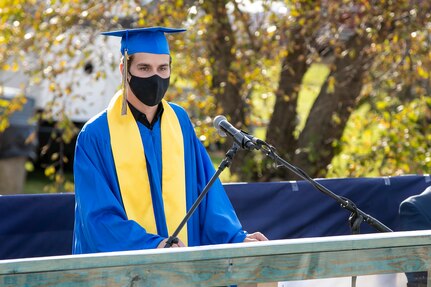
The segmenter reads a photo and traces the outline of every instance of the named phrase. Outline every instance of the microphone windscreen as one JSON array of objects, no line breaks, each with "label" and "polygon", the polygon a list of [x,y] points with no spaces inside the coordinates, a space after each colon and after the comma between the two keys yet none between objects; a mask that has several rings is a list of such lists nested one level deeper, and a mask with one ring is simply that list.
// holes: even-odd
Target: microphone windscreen
[{"label": "microphone windscreen", "polygon": [[220,124],[223,121],[227,121],[226,117],[222,116],[223,115],[219,115],[215,117],[213,121],[214,128],[215,128],[220,136],[225,137],[227,136],[225,132],[221,129]]}]

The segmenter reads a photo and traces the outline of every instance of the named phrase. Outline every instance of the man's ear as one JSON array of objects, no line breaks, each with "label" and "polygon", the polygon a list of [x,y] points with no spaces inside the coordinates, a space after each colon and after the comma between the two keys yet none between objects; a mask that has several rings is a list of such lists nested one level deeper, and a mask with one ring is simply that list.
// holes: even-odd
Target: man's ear
[{"label": "man's ear", "polygon": [[123,69],[124,65],[122,60],[119,65],[120,74],[122,75],[123,73]]}]

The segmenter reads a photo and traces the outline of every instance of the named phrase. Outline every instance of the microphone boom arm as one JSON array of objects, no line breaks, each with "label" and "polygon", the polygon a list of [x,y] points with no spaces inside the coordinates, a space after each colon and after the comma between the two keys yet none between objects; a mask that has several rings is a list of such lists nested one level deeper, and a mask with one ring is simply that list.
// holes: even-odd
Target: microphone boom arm
[{"label": "microphone boom arm", "polygon": [[275,148],[264,141],[254,137],[243,131],[236,129],[232,124],[227,121],[226,117],[220,115],[214,118],[214,126],[222,137],[226,137],[228,134],[233,140],[237,147],[248,150],[260,150],[267,156],[274,160],[278,165],[283,166],[310,183],[318,190],[334,199],[339,203],[341,207],[351,212],[349,219],[350,226],[353,234],[359,233],[359,228],[362,221],[365,221],[376,229],[381,232],[392,232],[392,230],[376,219],[360,210],[350,199],[340,196],[339,196],[312,178],[301,169],[291,164],[282,158],[275,152]]},{"label": "microphone boom arm", "polygon": [[267,156],[274,160],[277,164],[282,166],[288,169],[300,177],[304,179],[313,185],[318,190],[334,199],[339,203],[341,207],[351,212],[351,215],[349,219],[353,233],[358,233],[360,221],[364,221],[373,227],[378,231],[383,232],[394,232],[390,228],[371,216],[367,214],[358,208],[356,206],[350,199],[340,196],[336,194],[312,178],[301,169],[291,164],[279,156],[275,151],[274,147],[259,139],[257,139],[256,142],[257,147]]}]

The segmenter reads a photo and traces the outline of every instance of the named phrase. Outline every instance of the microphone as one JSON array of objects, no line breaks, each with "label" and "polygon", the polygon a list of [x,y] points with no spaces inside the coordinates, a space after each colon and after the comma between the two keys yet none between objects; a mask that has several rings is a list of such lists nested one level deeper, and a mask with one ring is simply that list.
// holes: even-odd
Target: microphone
[{"label": "microphone", "polygon": [[219,115],[214,118],[213,123],[214,126],[218,132],[220,136],[225,137],[228,135],[232,137],[235,142],[242,148],[247,150],[258,149],[256,143],[256,139],[252,136],[246,133],[237,129],[231,124],[227,121],[226,117],[222,116],[223,115]]}]

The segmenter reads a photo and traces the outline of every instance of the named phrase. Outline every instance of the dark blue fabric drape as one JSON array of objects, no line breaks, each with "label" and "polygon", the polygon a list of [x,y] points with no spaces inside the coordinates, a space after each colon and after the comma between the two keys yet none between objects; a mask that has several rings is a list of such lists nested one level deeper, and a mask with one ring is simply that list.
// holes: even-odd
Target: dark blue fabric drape
[{"label": "dark blue fabric drape", "polygon": [[[350,234],[348,222],[349,212],[341,208],[335,200],[323,194],[305,181],[295,181],[293,182],[252,183],[225,184],[226,191],[245,230],[250,232],[261,231],[270,239],[281,239],[328,236]],[[7,259],[71,254],[71,250],[74,213],[74,194],[41,194],[39,195],[22,195],[0,196],[0,259]],[[409,196],[421,193],[426,187],[431,186],[431,177],[413,175],[387,178],[362,178],[322,179],[318,181],[336,194],[349,198],[362,210],[394,230],[400,230],[398,211],[400,203]],[[365,223],[361,224],[361,233],[377,232]]]}]

